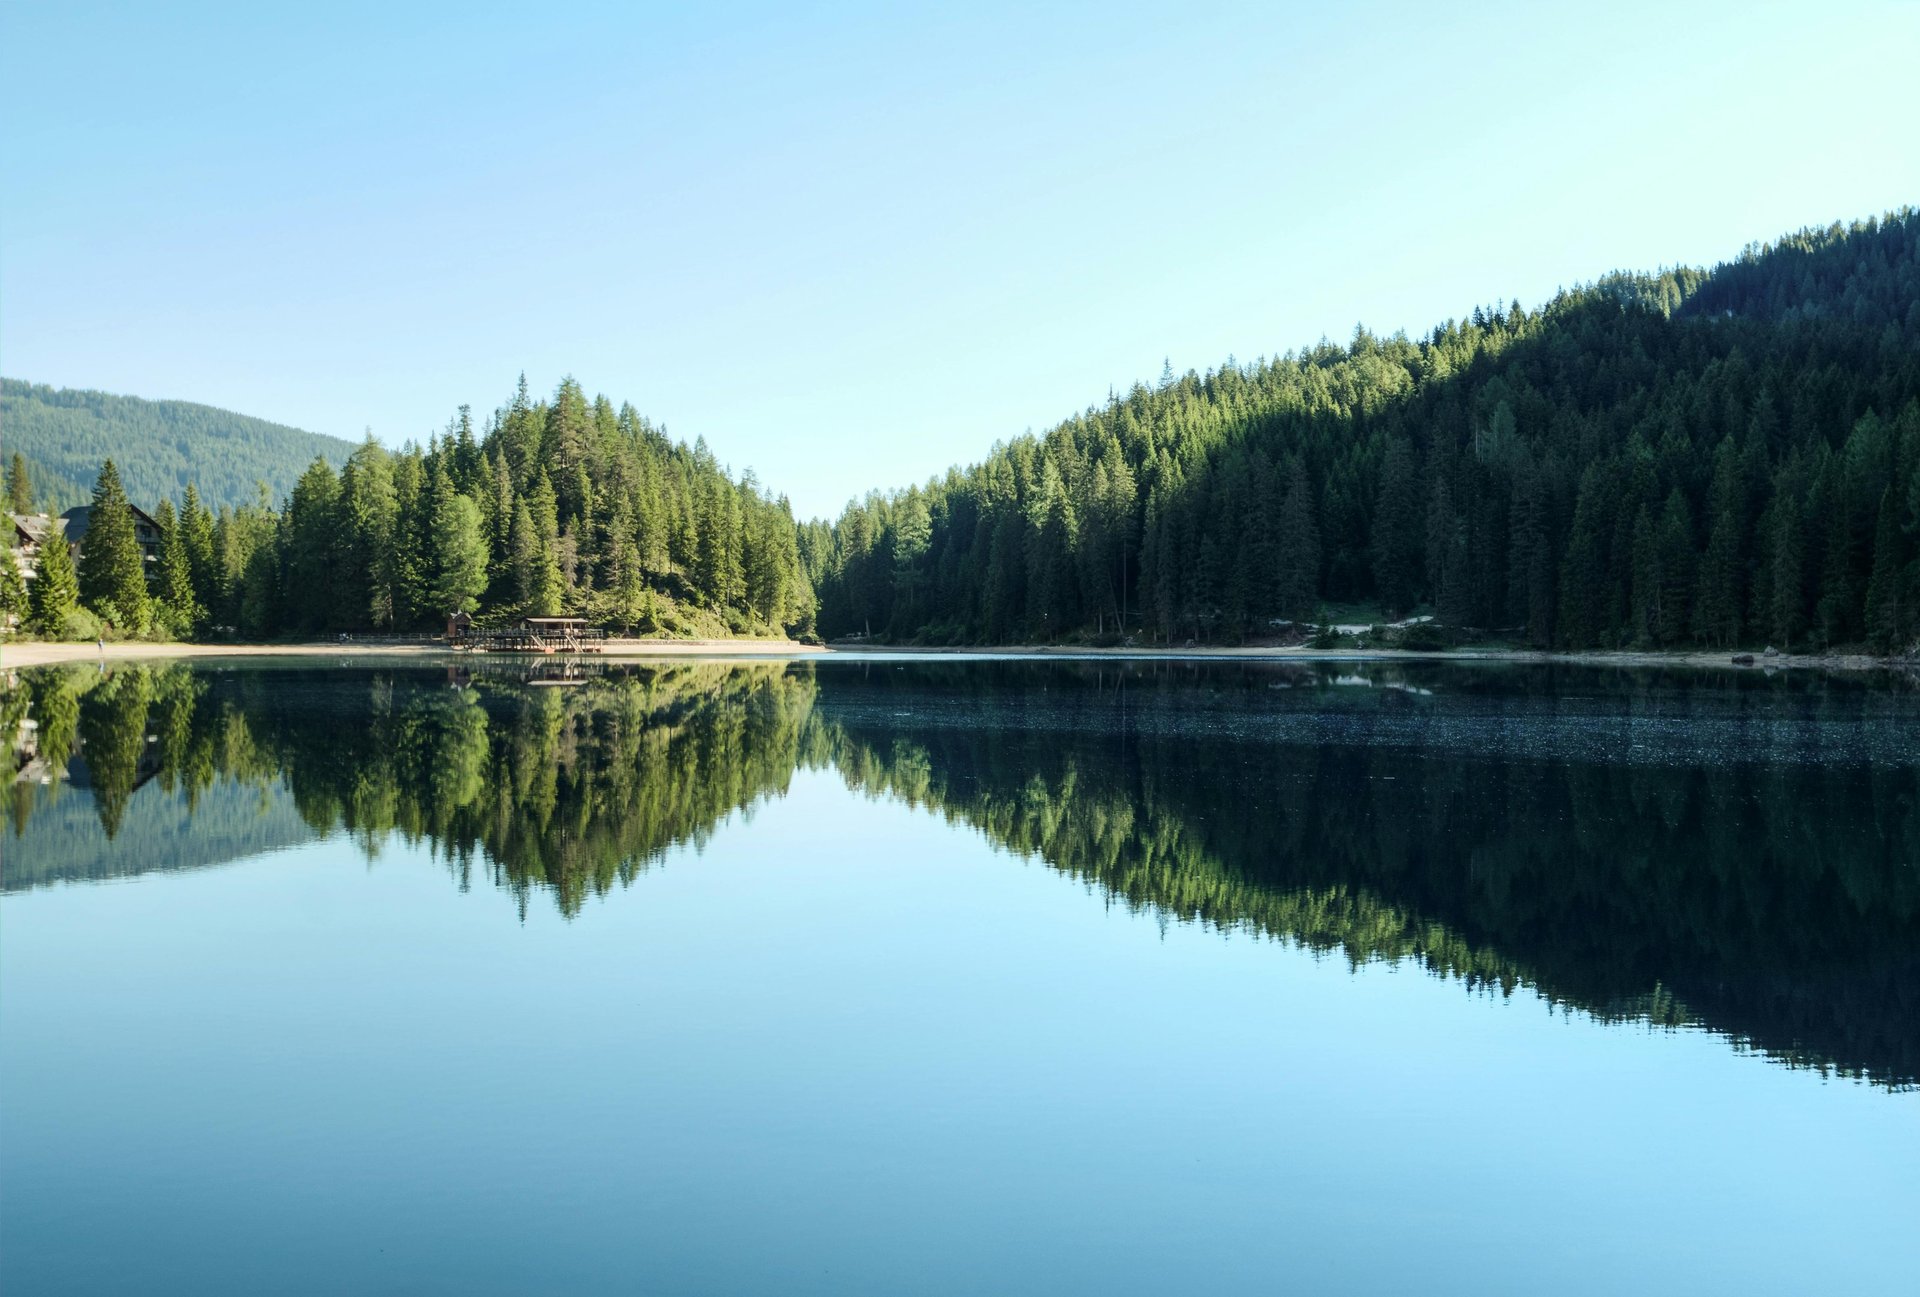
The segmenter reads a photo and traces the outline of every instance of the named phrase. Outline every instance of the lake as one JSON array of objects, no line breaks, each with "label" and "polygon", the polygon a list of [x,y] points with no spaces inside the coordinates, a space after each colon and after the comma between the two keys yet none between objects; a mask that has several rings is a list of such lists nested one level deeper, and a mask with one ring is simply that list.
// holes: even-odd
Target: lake
[{"label": "lake", "polygon": [[115,665],[21,672],[0,701],[13,752],[0,912],[0,1290],[9,1293],[1912,1292],[1920,1247],[1920,691],[1900,679],[1441,663],[829,658],[800,662]]}]

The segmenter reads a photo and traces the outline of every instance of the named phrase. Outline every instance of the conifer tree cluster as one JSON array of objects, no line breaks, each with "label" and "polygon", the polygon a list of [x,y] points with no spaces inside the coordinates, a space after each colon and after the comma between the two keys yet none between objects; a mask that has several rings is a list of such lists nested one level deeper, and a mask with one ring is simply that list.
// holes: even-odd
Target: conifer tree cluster
[{"label": "conifer tree cluster", "polygon": [[[835,520],[795,525],[786,501],[724,471],[701,441],[690,447],[567,379],[548,402],[520,390],[478,430],[467,408],[425,446],[390,451],[368,439],[339,470],[316,458],[283,500],[209,510],[193,490],[158,514],[166,541],[145,583],[113,465],[103,470],[76,600],[122,630],[260,635],[429,630],[459,610],[490,618],[571,613],[631,631],[809,632],[844,635],[957,644],[1128,637],[1158,643],[1234,643],[1319,620],[1326,605],[1359,606],[1387,619],[1429,614],[1446,635],[1550,647],[1867,647],[1887,653],[1920,645],[1920,214],[1909,208],[1875,220],[1800,232],[1711,270],[1610,276],[1531,310],[1502,303],[1413,339],[1367,333],[1269,361],[1162,378],[918,487],[865,496]],[[28,620],[49,635],[71,621],[58,571]],[[26,464],[15,457],[7,487],[16,500],[32,498]]]},{"label": "conifer tree cluster", "polygon": [[[151,612],[144,555],[137,538],[134,517],[113,459],[104,462],[94,493],[77,575],[80,600],[92,612],[113,627],[136,635],[146,633]],[[63,547],[54,542],[42,546],[43,554]]]},{"label": "conifer tree cluster", "polygon": [[1451,632],[1546,647],[1911,646],[1920,636],[1920,213],[1908,209],[1877,220],[1798,233],[1713,270],[1612,276],[1528,312],[1516,304],[1475,311],[1419,340],[1357,332],[1348,347],[1324,344],[1271,362],[1161,378],[928,484],[855,502],[835,522],[806,524],[801,537],[825,635],[990,643],[1120,633],[1165,643],[1234,643],[1316,615],[1323,603],[1370,605],[1391,618],[1423,609]]},{"label": "conifer tree cluster", "polygon": [[18,514],[28,514],[34,511],[34,493],[31,475],[24,456],[17,449],[12,455],[7,472],[6,483],[9,511]]},{"label": "conifer tree cluster", "polygon": [[550,402],[533,400],[523,379],[514,397],[477,432],[468,407],[426,445],[390,451],[369,437],[338,472],[317,457],[277,509],[264,495],[253,505],[211,511],[189,485],[177,512],[164,502],[155,515],[163,538],[148,596],[126,502],[111,461],[103,468],[79,580],[79,601],[122,629],[147,626],[126,611],[135,606],[174,635],[234,632],[249,637],[361,631],[437,631],[457,611],[502,621],[525,615],[580,615],[610,627],[643,633],[709,624],[733,633],[808,632],[815,602],[800,561],[795,523],[788,502],[726,472],[704,445],[676,444],[632,409],[587,396],[568,378]]},{"label": "conifer tree cluster", "polygon": [[37,575],[28,592],[25,625],[31,632],[51,638],[65,638],[71,629],[73,617],[80,607],[79,585],[70,552],[65,545],[49,544],[41,547]]}]

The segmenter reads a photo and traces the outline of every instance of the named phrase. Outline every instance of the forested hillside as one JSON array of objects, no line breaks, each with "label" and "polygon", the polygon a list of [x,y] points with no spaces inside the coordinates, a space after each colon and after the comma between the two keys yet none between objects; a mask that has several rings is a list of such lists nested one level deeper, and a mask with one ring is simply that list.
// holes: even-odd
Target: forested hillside
[{"label": "forested hillside", "polygon": [[568,378],[550,402],[534,400],[523,378],[514,397],[477,430],[467,406],[428,445],[389,450],[370,438],[351,452],[339,472],[324,458],[313,459],[278,507],[262,502],[210,509],[189,483],[178,512],[164,499],[154,513],[164,538],[149,589],[128,521],[115,533],[102,520],[129,517],[113,460],[102,468],[93,498],[95,524],[82,551],[73,597],[54,603],[55,580],[37,579],[25,611],[29,628],[45,635],[92,637],[91,613],[122,633],[309,635],[322,632],[440,630],[452,612],[477,612],[483,623],[534,615],[582,615],[602,625],[642,632],[727,634],[804,633],[812,628],[814,600],[802,569],[790,505],[720,467],[704,444],[675,443],[628,406],[592,399]]},{"label": "forested hillside", "polygon": [[[795,526],[786,501],[724,471],[702,442],[689,447],[569,380],[546,402],[520,392],[477,430],[466,409],[425,447],[351,446],[204,407],[6,384],[6,438],[40,468],[41,503],[72,503],[110,455],[121,478],[108,497],[152,505],[171,535],[149,603],[129,537],[114,560],[97,544],[73,596],[117,627],[256,635],[431,628],[458,608],[493,618],[565,612],[644,632],[809,632],[864,634],[897,642],[980,643],[1065,640],[1225,643],[1297,634],[1332,604],[1348,619],[1430,615],[1424,642],[1508,642],[1543,647],[1911,647],[1920,639],[1920,215],[1910,208],[1878,220],[1800,232],[1712,269],[1613,275],[1535,308],[1481,308],[1418,339],[1368,334],[1251,365],[1162,377],[925,485],[857,501],[836,521]],[[50,584],[44,607],[23,610],[44,634],[85,632]],[[50,502],[44,466],[66,464]]]},{"label": "forested hillside", "polygon": [[1002,642],[1120,634],[1165,643],[1235,643],[1314,616],[1324,604],[1373,605],[1384,616],[1428,608],[1449,637],[1499,638],[1548,647],[1912,644],[1920,629],[1920,215],[1910,208],[1876,220],[1797,233],[1709,271],[1612,276],[1538,307],[1479,309],[1416,340],[1357,332],[1351,342],[1145,385],[922,486],[854,502],[835,523],[804,526],[801,547],[819,597],[821,631],[939,642]]},{"label": "forested hillside", "polygon": [[151,401],[87,390],[67,390],[7,378],[0,381],[0,440],[9,454],[20,452],[28,462],[38,507],[55,512],[87,500],[103,459],[114,458],[131,499],[149,509],[162,498],[178,499],[190,481],[210,506],[238,505],[256,500],[263,481],[271,498],[279,499],[316,455],[339,467],[353,448],[353,443],[202,405],[181,401]]}]

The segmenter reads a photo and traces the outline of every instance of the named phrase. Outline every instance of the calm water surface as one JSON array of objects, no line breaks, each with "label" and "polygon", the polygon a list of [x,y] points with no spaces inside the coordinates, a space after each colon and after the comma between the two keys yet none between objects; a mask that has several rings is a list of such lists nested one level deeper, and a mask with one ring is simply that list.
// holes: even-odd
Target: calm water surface
[{"label": "calm water surface", "polygon": [[835,660],[819,663],[411,667],[185,665],[22,672],[0,699],[13,780],[0,897],[0,1291],[8,1293],[1914,1292],[1920,1248],[1920,694],[1898,682],[1482,666]]}]

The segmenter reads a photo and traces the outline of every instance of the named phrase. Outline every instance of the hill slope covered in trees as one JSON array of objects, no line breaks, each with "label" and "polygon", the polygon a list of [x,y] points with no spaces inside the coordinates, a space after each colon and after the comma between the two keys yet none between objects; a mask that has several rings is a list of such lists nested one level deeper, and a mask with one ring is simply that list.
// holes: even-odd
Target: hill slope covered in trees
[{"label": "hill slope covered in trees", "polygon": [[[478,430],[467,406],[429,443],[390,450],[368,437],[338,469],[316,456],[277,506],[262,502],[210,509],[189,484],[178,511],[164,498],[154,513],[163,537],[153,578],[144,592],[131,533],[120,544],[130,576],[108,573],[112,546],[91,531],[78,574],[79,600],[122,633],[308,635],[329,631],[438,631],[452,612],[478,613],[483,623],[527,616],[582,615],[602,625],[646,632],[721,634],[807,633],[816,605],[800,561],[789,502],[722,468],[704,444],[675,443],[630,407],[587,396],[575,380],[565,379],[550,402],[532,398],[523,378],[515,395]],[[30,628],[51,635],[94,633],[62,607],[27,608]],[[123,516],[125,500],[110,462],[102,468],[92,502],[97,518]]]},{"label": "hill slope covered in trees", "polygon": [[[1920,640],[1920,214],[1910,208],[1878,219],[1803,231],[1712,269],[1612,275],[1535,308],[1481,308],[1418,339],[1367,333],[1266,362],[1161,378],[923,485],[854,502],[837,521],[795,525],[785,499],[727,473],[701,442],[689,447],[569,380],[546,402],[521,391],[478,430],[466,410],[425,448],[356,447],[201,407],[6,384],[8,442],[43,463],[54,445],[85,482],[111,454],[135,502],[167,501],[197,478],[198,497],[156,511],[178,539],[161,558],[154,610],[113,608],[115,626],[231,627],[246,635],[435,627],[448,612],[582,614],[609,625],[684,633],[810,631],[912,642],[991,643],[1080,639],[1219,644],[1294,633],[1329,604],[1436,618],[1426,635],[1557,648],[1912,647]],[[259,464],[298,453],[308,466],[268,480],[275,504],[258,501]]]},{"label": "hill slope covered in trees", "polygon": [[934,642],[1003,642],[1121,634],[1158,642],[1241,642],[1334,603],[1433,611],[1448,632],[1551,647],[1910,644],[1920,632],[1920,214],[1909,208],[1879,219],[1797,233],[1710,270],[1612,276],[1536,308],[1479,309],[1416,340],[1357,331],[1351,343],[1144,385],[927,484],[854,502],[837,521],[804,526],[801,549],[820,600],[820,630]]},{"label": "hill slope covered in trees", "polygon": [[281,498],[316,455],[339,467],[354,448],[350,442],[199,404],[169,400],[154,401],[87,390],[62,389],[5,378],[0,381],[0,435],[9,454],[19,451],[29,463],[38,507],[55,511],[87,501],[103,459],[115,459],[130,499],[148,509],[162,499],[178,499],[190,481],[210,507],[255,502],[264,481],[271,499]]}]

